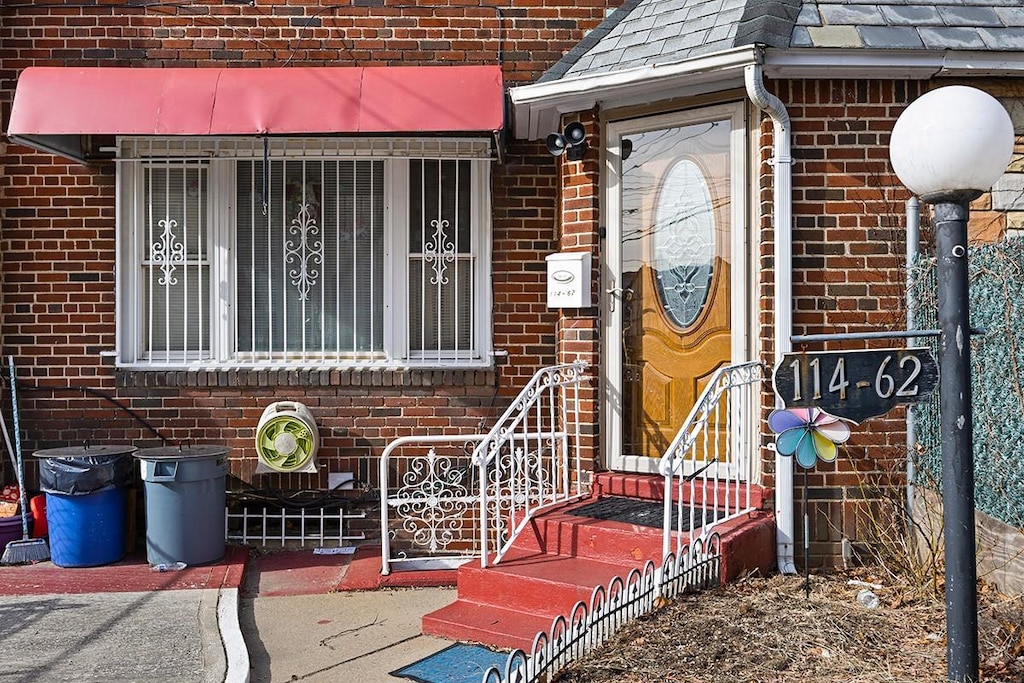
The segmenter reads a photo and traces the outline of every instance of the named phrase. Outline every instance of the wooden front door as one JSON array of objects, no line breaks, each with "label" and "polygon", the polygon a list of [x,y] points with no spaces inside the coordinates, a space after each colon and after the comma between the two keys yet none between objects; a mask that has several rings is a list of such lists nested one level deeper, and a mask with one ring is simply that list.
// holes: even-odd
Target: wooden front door
[{"label": "wooden front door", "polygon": [[732,150],[733,122],[728,118],[716,118],[622,135],[619,186],[618,266],[609,302],[618,326],[619,355],[617,377],[608,378],[621,398],[617,433],[621,434],[619,469],[650,471],[674,438],[714,371],[730,362],[733,348],[733,186],[735,179]]}]

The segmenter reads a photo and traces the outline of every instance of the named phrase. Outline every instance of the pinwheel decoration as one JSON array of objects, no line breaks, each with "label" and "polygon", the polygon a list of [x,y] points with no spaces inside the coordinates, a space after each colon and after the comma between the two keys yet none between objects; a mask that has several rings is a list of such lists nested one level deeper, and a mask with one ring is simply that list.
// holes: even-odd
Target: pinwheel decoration
[{"label": "pinwheel decoration", "polygon": [[816,408],[775,409],[768,417],[769,428],[776,433],[776,447],[779,453],[786,456],[795,456],[798,463],[806,469],[813,467],[818,459],[824,462],[834,462],[838,452],[837,444],[846,442],[850,436],[850,427],[839,418]]}]

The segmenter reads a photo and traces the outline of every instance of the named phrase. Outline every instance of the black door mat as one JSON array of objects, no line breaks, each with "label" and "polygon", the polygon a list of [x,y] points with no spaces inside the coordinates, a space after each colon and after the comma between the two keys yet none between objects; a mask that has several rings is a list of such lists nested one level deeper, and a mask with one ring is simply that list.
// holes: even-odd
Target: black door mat
[{"label": "black door mat", "polygon": [[[664,502],[622,497],[603,497],[592,503],[565,511],[574,516],[613,521],[658,528],[663,527]],[[690,515],[685,511],[681,530],[678,523],[678,505],[672,502],[672,530],[677,531],[690,531]],[[724,512],[711,509],[704,511],[704,523],[712,522],[724,516]],[[694,521],[701,527],[701,509],[694,512]]]}]

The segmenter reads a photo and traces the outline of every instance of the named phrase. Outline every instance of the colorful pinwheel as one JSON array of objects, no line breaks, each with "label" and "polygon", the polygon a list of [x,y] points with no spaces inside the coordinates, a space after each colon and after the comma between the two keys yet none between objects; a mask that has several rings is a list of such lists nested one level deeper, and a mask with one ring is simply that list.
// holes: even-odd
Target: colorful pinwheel
[{"label": "colorful pinwheel", "polygon": [[768,418],[768,423],[771,430],[776,433],[776,447],[779,453],[788,456],[795,455],[799,464],[805,468],[812,468],[818,459],[827,462],[832,462],[836,459],[838,451],[837,444],[846,442],[850,436],[850,427],[839,418],[816,408],[798,408],[785,410],[779,409],[773,411]]}]

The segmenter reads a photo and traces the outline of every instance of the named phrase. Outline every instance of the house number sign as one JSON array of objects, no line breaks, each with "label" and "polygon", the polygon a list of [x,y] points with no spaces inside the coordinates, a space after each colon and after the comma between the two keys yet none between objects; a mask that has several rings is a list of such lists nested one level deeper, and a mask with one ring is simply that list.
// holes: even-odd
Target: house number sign
[{"label": "house number sign", "polygon": [[775,390],[787,408],[818,408],[833,415],[860,422],[867,418],[884,414],[897,405],[924,402],[928,397],[938,381],[938,370],[928,348],[906,348],[796,353],[786,354],[775,369],[773,379]]}]

